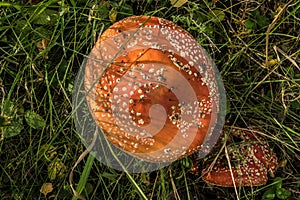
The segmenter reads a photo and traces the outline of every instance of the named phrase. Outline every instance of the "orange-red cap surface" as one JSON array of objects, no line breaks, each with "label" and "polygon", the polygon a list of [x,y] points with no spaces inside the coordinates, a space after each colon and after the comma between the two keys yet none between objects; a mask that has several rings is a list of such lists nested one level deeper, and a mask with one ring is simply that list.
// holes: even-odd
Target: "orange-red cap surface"
[{"label": "orange-red cap surface", "polygon": [[218,118],[220,101],[218,84],[215,75],[214,65],[206,53],[189,33],[170,21],[156,17],[140,16],[134,16],[122,20],[114,24],[103,33],[92,50],[86,65],[85,80],[85,86],[87,93],[87,99],[91,113],[97,124],[110,142],[131,155],[150,162],[169,162],[188,155],[200,149],[210,149],[214,142],[202,145],[212,137],[218,138],[220,132],[215,128]]}]

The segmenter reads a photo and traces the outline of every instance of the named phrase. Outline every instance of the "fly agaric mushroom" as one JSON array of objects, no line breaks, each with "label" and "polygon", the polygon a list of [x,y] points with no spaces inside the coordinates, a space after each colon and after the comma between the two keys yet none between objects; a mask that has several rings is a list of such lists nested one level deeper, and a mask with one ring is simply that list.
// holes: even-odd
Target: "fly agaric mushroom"
[{"label": "fly agaric mushroom", "polygon": [[253,134],[253,132],[234,128],[230,132],[234,140],[241,140],[233,147],[229,145],[228,148],[228,153],[229,161],[231,164],[231,168],[229,167],[228,162],[226,158],[225,151],[223,151],[214,164],[210,163],[202,170],[202,179],[206,182],[214,185],[226,187],[233,187],[234,185],[238,187],[245,186],[258,186],[266,184],[268,178],[267,176],[269,171],[272,176],[275,172],[278,164],[276,155],[269,146],[266,141],[259,137]]},{"label": "fly agaric mushroom", "polygon": [[170,162],[191,154],[198,150],[206,154],[213,146],[219,137],[223,124],[224,114],[219,105],[223,106],[225,101],[222,83],[214,64],[205,51],[188,32],[171,22],[157,17],[139,16],[133,16],[122,20],[114,24],[105,31],[98,40],[91,52],[87,61],[85,72],[85,88],[87,92],[87,100],[92,116],[108,140],[117,147],[135,157],[151,162]]}]

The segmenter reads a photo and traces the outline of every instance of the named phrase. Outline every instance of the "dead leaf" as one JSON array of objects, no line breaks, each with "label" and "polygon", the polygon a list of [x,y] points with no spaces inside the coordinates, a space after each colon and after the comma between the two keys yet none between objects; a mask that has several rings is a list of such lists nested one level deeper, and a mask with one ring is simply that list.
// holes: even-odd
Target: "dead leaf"
[{"label": "dead leaf", "polygon": [[[49,43],[48,39],[43,38],[42,40],[36,43],[36,47],[38,48],[39,52],[41,52],[47,48],[48,47],[48,43]],[[47,51],[44,57],[46,59],[48,59],[48,54]]]},{"label": "dead leaf", "polygon": [[115,22],[117,17],[117,13],[114,8],[110,10],[109,14],[109,18],[112,23],[114,23]]},{"label": "dead leaf", "polygon": [[170,1],[173,6],[174,7],[178,7],[176,8],[180,7],[188,1],[189,0],[170,0]]},{"label": "dead leaf", "polygon": [[52,183],[44,183],[41,188],[40,191],[40,192],[44,194],[45,197],[48,193],[49,193],[53,191],[53,187]]},{"label": "dead leaf", "polygon": [[272,59],[268,61],[268,66],[264,61],[264,63],[261,64],[266,67],[267,66],[273,67],[275,65],[279,62],[278,61],[277,59]]},{"label": "dead leaf", "polygon": [[65,175],[66,167],[62,162],[61,160],[57,158],[48,165],[48,176],[51,181],[56,179],[58,177],[63,177]]}]

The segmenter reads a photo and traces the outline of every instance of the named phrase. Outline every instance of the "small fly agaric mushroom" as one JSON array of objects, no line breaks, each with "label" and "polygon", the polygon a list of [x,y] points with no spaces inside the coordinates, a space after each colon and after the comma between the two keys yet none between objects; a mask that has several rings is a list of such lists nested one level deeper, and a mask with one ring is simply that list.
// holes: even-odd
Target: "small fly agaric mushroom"
[{"label": "small fly agaric mushroom", "polygon": [[[250,131],[233,128],[230,132],[234,140],[233,144],[228,144],[228,152],[229,162],[231,163],[231,167],[229,167],[228,161],[226,158],[225,151],[222,151],[221,155],[217,159],[215,163],[209,163],[202,171],[202,177],[205,182],[215,185],[227,187],[233,187],[234,185],[238,187],[243,186],[258,186],[266,184],[268,178],[267,176],[269,171],[272,176],[275,172],[278,164],[276,155],[269,146],[262,138],[255,135]],[[240,140],[239,143],[235,141]]]},{"label": "small fly agaric mushroom", "polygon": [[87,61],[85,73],[85,88],[87,92],[87,101],[93,117],[109,141],[122,150],[138,158],[151,162],[170,162],[199,150],[206,154],[213,146],[218,138],[222,128],[224,115],[220,107],[224,105],[225,97],[223,86],[217,71],[208,55],[190,34],[170,21],[156,17],[140,16],[134,16],[122,20],[114,24],[103,33],[92,50]]}]

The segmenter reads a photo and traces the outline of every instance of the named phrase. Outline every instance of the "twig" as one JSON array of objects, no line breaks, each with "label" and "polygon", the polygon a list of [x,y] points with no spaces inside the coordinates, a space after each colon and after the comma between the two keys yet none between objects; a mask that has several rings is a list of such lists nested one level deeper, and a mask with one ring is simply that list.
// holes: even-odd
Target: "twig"
[{"label": "twig", "polygon": [[300,67],[299,66],[296,62],[296,61],[292,59],[292,56],[287,55],[285,52],[276,46],[273,47],[274,50],[279,52],[280,53],[287,59],[295,66],[296,66],[296,67],[300,72]]},{"label": "twig", "polygon": [[226,144],[224,148],[225,152],[225,155],[228,162],[228,166],[229,166],[231,177],[233,184],[237,199],[238,200],[239,200],[239,197],[236,184],[235,181],[235,179],[232,171],[232,167],[230,161],[230,160],[227,149]]},{"label": "twig", "polygon": [[175,199],[178,200],[180,200],[180,196],[179,195],[175,184],[172,176],[171,170],[169,170],[171,183],[172,185],[173,190]]}]

